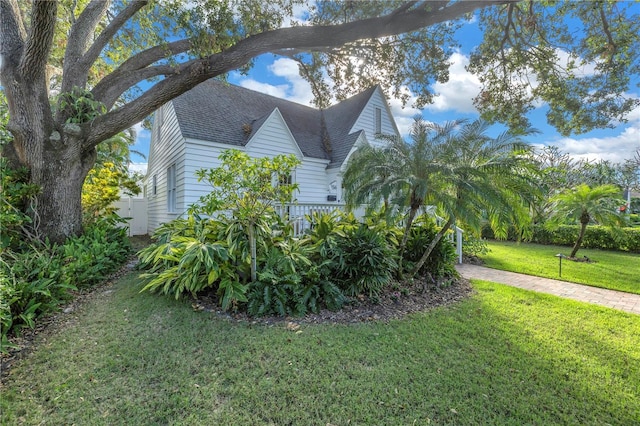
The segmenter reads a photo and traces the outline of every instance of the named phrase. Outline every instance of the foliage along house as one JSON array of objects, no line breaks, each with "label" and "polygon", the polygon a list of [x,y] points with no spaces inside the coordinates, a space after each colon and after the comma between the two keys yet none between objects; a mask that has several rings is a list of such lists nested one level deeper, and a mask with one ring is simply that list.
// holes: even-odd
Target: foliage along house
[{"label": "foliage along house", "polygon": [[299,214],[333,205],[342,206],[341,177],[350,156],[358,145],[367,143],[375,146],[384,143],[374,137],[377,133],[400,135],[381,88],[374,87],[323,110],[316,109],[216,80],[209,80],[166,104],[156,111],[153,125],[145,190],[148,201],[148,229],[150,233],[161,224],[177,218],[192,204],[212,189],[208,184],[196,180],[195,171],[204,168],[216,168],[219,164],[218,157],[222,151],[232,148],[243,150],[253,157],[274,156],[280,154],[295,154],[301,161],[291,179],[300,186],[295,198]]}]

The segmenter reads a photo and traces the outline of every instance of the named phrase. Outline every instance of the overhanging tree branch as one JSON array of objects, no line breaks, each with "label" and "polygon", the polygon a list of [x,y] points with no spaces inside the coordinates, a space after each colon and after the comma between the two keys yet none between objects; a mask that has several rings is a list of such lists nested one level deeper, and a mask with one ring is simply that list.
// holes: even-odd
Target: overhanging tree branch
[{"label": "overhanging tree branch", "polygon": [[92,91],[96,99],[102,101],[109,109],[121,94],[136,84],[145,79],[168,74],[165,67],[154,67],[156,74],[146,72],[146,67],[164,58],[188,51],[192,46],[191,40],[187,39],[183,39],[174,42],[153,47],[137,54],[126,61],[115,70],[100,81]]},{"label": "overhanging tree branch", "polygon": [[609,23],[604,10],[604,6],[601,4],[599,8],[599,12],[603,30],[607,38],[608,42],[606,46],[606,51],[608,58],[609,63],[611,63],[617,50],[617,46],[611,33]]},{"label": "overhanging tree branch", "polygon": [[283,28],[262,33],[243,39],[227,50],[211,55],[207,58],[193,60],[186,64],[179,74],[175,74],[158,83],[138,98],[122,107],[97,118],[90,125],[85,146],[89,148],[143,119],[164,103],[185,92],[202,82],[240,67],[260,54],[286,49],[312,49],[338,47],[346,43],[362,39],[384,37],[414,31],[421,28],[452,20],[481,8],[499,4],[511,3],[516,0],[496,0],[492,1],[481,1],[455,2],[446,7],[430,10],[425,7],[417,9],[410,9],[400,13],[394,11],[387,15],[338,25]]},{"label": "overhanging tree branch", "polygon": [[95,0],[90,2],[76,20],[73,17],[74,10],[69,11],[72,23],[67,40],[68,42],[64,60],[65,66],[65,73],[75,68],[79,60],[85,52],[91,41],[94,32],[101,19],[109,6],[109,2],[105,0]]}]

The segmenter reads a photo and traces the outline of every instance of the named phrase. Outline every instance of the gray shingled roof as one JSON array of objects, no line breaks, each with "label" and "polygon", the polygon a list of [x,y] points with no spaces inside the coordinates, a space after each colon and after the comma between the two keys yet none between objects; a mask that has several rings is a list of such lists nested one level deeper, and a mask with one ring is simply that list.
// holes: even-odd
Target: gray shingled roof
[{"label": "gray shingled roof", "polygon": [[358,137],[360,132],[349,133],[360,114],[373,94],[376,88],[373,87],[369,89],[330,107],[323,112],[332,148],[332,156],[329,168],[339,167],[344,161]]},{"label": "gray shingled roof", "polygon": [[[305,156],[331,160],[330,167],[340,165],[352,147],[359,133],[347,134],[376,88],[372,88],[323,111],[216,80],[210,80],[172,100],[183,137],[216,142],[243,147],[277,106],[297,143]],[[329,141],[321,140],[328,135]],[[326,128],[323,132],[323,120]]]}]

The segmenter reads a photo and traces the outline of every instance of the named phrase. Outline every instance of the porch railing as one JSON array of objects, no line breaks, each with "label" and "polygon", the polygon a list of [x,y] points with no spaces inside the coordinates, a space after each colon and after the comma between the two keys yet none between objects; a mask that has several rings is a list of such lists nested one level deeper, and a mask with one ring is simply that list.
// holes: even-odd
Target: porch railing
[{"label": "porch railing", "polygon": [[[281,217],[288,219],[292,224],[294,231],[294,235],[297,236],[302,234],[311,227],[311,223],[306,219],[306,215],[310,215],[315,212],[320,213],[330,213],[336,210],[345,210],[345,204],[341,203],[329,203],[325,204],[307,203],[296,203],[275,207]],[[455,235],[450,233],[450,240],[455,244],[458,263],[462,264],[462,258],[463,230],[456,226],[454,227]],[[364,209],[362,208],[356,210],[354,213],[357,218],[363,217]],[[442,221],[442,218],[436,217],[439,223]]]},{"label": "porch railing", "polygon": [[306,218],[307,215],[311,216],[314,213],[330,213],[336,210],[344,210],[346,204],[340,203],[321,204],[311,203],[297,203],[295,204],[289,204],[282,206],[277,206],[276,209],[280,216],[288,220],[292,224],[294,231],[294,235],[297,236],[302,234],[311,227],[311,223]]}]

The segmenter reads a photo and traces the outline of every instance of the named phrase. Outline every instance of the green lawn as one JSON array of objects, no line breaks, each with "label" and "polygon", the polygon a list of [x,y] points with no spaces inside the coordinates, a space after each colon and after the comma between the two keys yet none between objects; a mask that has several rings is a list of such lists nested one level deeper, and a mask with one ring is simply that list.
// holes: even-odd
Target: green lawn
[{"label": "green lawn", "polygon": [[526,243],[517,243],[506,241],[488,241],[489,253],[481,257],[487,267],[562,280],[632,293],[640,294],[640,254],[587,249],[579,249],[577,257],[588,256],[594,263],[577,262],[562,259],[562,278],[559,277],[559,258],[554,256],[559,253],[567,255],[571,252],[571,247],[564,247]]},{"label": "green lawn", "polygon": [[2,424],[136,425],[140,424],[195,425],[431,425],[452,424],[468,425],[637,424],[640,412],[640,316],[485,282],[473,282],[478,294],[461,303],[389,323],[371,323],[356,325],[303,325],[296,333],[283,327],[231,322],[209,313],[194,312],[188,303],[146,293],[139,294],[136,278],[129,274],[115,284],[112,292],[104,294],[75,313],[76,323],[41,342],[32,354],[15,365],[1,392]]}]

